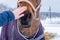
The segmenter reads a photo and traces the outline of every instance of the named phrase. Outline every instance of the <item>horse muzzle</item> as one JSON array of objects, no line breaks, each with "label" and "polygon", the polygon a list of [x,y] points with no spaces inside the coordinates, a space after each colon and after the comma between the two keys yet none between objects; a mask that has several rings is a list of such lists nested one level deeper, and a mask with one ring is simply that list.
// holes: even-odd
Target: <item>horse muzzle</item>
[{"label": "horse muzzle", "polygon": [[32,16],[31,12],[29,12],[25,14],[26,15],[20,18],[20,22],[22,27],[27,28],[31,27],[31,20]]}]

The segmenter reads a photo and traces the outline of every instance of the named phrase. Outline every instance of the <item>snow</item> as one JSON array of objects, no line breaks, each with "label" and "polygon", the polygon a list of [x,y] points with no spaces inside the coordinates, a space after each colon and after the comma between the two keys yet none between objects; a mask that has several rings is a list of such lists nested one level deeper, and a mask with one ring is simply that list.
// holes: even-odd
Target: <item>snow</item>
[{"label": "snow", "polygon": [[52,33],[56,35],[56,37],[51,40],[60,40],[60,18],[50,18],[52,19],[48,18],[45,20],[41,20],[41,22],[44,28],[45,28],[45,32]]}]

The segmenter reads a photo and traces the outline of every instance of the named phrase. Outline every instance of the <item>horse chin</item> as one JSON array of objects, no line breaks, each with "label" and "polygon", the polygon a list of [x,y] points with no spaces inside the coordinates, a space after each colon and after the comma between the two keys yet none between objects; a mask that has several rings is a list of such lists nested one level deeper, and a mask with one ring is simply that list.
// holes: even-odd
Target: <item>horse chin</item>
[{"label": "horse chin", "polygon": [[21,27],[26,28],[30,28],[31,26],[31,24],[27,24],[29,25],[21,25]]}]

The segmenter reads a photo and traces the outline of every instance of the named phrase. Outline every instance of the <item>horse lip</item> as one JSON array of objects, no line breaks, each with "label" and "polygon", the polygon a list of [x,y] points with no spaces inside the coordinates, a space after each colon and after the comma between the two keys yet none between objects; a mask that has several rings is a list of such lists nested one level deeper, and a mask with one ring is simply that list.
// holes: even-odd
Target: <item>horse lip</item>
[{"label": "horse lip", "polygon": [[27,28],[31,27],[31,25],[29,24],[27,25],[21,25],[22,27]]}]

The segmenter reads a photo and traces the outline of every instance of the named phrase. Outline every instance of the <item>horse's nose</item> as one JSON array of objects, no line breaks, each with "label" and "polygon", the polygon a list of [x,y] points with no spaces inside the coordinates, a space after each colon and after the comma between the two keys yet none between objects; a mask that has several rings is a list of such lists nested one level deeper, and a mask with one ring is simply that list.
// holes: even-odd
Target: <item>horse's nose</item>
[{"label": "horse's nose", "polygon": [[21,18],[21,24],[24,25],[28,25],[30,20],[31,20],[31,16],[32,16],[30,12],[28,12],[28,14],[27,12],[25,16]]}]

